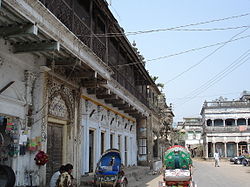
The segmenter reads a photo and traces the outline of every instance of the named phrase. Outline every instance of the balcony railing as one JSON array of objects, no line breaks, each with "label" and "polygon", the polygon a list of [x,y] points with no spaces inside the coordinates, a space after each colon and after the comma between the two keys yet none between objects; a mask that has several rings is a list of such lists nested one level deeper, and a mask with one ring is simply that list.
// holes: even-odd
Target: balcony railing
[{"label": "balcony railing", "polygon": [[235,107],[235,108],[244,107],[244,108],[246,107],[250,107],[250,102],[244,101],[219,101],[217,102],[205,102],[203,106],[203,108],[220,108]]},{"label": "balcony railing", "polygon": [[[90,48],[91,48],[96,55],[105,62],[105,56],[106,48],[105,43],[103,43],[99,37],[98,37],[91,31],[90,26],[90,18],[88,14],[84,9],[79,7],[80,6],[76,6],[75,5],[73,9],[73,0],[38,0],[41,2],[72,32],[85,44]],[[92,38],[92,43],[91,41]]]},{"label": "balcony railing", "polygon": [[224,127],[225,126],[218,127],[212,126],[214,127],[206,127],[204,128],[204,132],[205,132],[209,133],[207,132],[220,133],[227,133],[240,132],[244,132],[248,131],[249,133],[250,129],[250,126],[236,126],[226,127],[228,126]]},{"label": "balcony railing", "polygon": [[[72,5],[78,2],[75,0],[38,0],[42,3],[72,32],[86,45],[104,62],[111,66],[116,65],[106,61],[109,59],[114,63],[118,63],[117,53],[119,53],[118,49],[113,49],[109,45],[109,58],[106,58],[108,45],[107,47],[104,40],[103,42],[103,38],[98,37],[90,28],[90,16],[88,12],[83,8],[79,5]],[[111,68],[115,71],[114,72],[113,78],[116,80],[133,95],[144,104],[148,107],[148,102],[146,97],[129,81],[128,82],[128,77],[124,77],[122,73],[115,68]],[[126,60],[119,63],[128,63]],[[100,28],[97,32],[101,32]]]}]

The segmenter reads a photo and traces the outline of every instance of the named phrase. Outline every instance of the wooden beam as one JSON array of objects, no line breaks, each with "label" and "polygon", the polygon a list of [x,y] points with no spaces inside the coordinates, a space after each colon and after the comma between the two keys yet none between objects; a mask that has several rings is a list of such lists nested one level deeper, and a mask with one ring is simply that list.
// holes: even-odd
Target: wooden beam
[{"label": "wooden beam", "polygon": [[126,106],[125,102],[124,104],[116,103],[115,103],[114,102],[113,107],[117,107],[120,108]]},{"label": "wooden beam", "polygon": [[94,78],[95,74],[95,72],[79,72],[81,73],[77,73],[71,76],[78,78],[83,79],[91,78]]},{"label": "wooden beam", "polygon": [[95,88],[101,85],[106,84],[107,84],[107,80],[100,80],[92,79],[94,80],[83,81],[83,82],[82,86],[86,88]]},{"label": "wooden beam", "polygon": [[23,53],[34,52],[51,51],[58,51],[60,50],[60,46],[59,42],[54,41],[52,42],[46,42],[34,43],[36,42],[30,43],[14,44],[14,53]]},{"label": "wooden beam", "polygon": [[31,35],[37,35],[38,33],[38,27],[35,25],[9,25],[11,26],[0,27],[0,34],[1,36],[10,38],[11,37],[17,37]]},{"label": "wooden beam", "polygon": [[134,114],[138,113],[138,111],[134,109],[130,109],[128,110],[124,110],[125,113]]},{"label": "wooden beam", "polygon": [[54,63],[55,66],[60,67],[65,67],[79,65],[80,63],[81,62],[77,62],[77,60],[73,58],[66,58],[64,59],[54,59],[53,61],[51,58],[48,62],[49,65],[52,65]]},{"label": "wooden beam", "polygon": [[0,94],[3,92],[15,82],[16,81],[12,81],[10,82],[5,86],[1,89],[0,90]]},{"label": "wooden beam", "polygon": [[123,107],[119,107],[119,110],[130,110],[131,108],[131,107],[127,105]]},{"label": "wooden beam", "polygon": [[117,96],[113,94],[98,94],[95,96],[99,99],[117,99]]},{"label": "wooden beam", "polygon": [[104,102],[110,104],[117,103],[115,102],[119,99],[115,94],[115,97],[113,98],[103,100],[106,101]]}]

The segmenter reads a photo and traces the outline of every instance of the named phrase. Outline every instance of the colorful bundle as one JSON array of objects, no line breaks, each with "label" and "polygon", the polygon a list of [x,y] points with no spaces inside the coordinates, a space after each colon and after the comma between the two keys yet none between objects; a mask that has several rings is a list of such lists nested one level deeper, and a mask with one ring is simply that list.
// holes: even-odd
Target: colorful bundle
[{"label": "colorful bundle", "polygon": [[48,161],[48,155],[43,151],[39,151],[36,155],[34,159],[35,160],[37,165],[45,165]]}]

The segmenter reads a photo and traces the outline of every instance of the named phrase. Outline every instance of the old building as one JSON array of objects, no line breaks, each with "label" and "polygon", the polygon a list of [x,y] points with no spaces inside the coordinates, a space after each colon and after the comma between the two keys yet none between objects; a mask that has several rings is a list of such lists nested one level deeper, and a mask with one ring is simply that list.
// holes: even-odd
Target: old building
[{"label": "old building", "polygon": [[[61,164],[70,163],[74,165],[74,175],[78,183],[81,175],[93,172],[100,156],[107,148],[118,148],[121,152],[124,165],[137,165],[137,160],[143,160],[148,164],[152,159],[154,142],[152,130],[156,131],[163,122],[159,114],[158,97],[161,94],[146,70],[141,57],[124,35],[123,29],[119,25],[111,13],[106,2],[102,0],[53,0],[1,0],[0,5],[0,78],[0,102],[1,146],[1,164],[10,166],[16,174],[16,186],[36,185],[41,186],[47,186],[50,178],[54,171],[58,169]],[[39,166],[35,163],[34,158],[40,149],[49,155],[48,164]],[[145,139],[137,135],[138,130],[147,132]],[[119,35],[112,36],[108,33],[118,33]],[[164,105],[169,111],[168,105]]]},{"label": "old building", "polygon": [[203,127],[204,158],[214,157],[212,156],[216,149],[222,157],[231,157],[241,155],[245,150],[249,151],[250,135],[249,125],[250,113],[250,104],[247,92],[245,92],[240,99],[236,100],[228,101],[221,98],[215,101],[207,102],[206,100],[204,103],[201,112]]},{"label": "old building", "polygon": [[197,117],[191,117],[187,118],[183,118],[183,122],[180,122],[178,125],[179,130],[183,132],[184,134],[185,147],[187,147],[190,151],[193,157],[194,156],[202,156],[203,152],[203,142],[202,138],[203,128],[201,118]]}]

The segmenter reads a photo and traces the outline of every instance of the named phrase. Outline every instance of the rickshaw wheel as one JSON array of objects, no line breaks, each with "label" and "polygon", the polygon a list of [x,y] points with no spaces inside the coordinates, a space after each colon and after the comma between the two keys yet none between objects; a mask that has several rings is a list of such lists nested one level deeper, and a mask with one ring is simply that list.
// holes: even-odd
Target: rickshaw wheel
[{"label": "rickshaw wheel", "polygon": [[118,187],[127,187],[128,186],[128,182],[125,180],[121,183],[120,183]]}]

